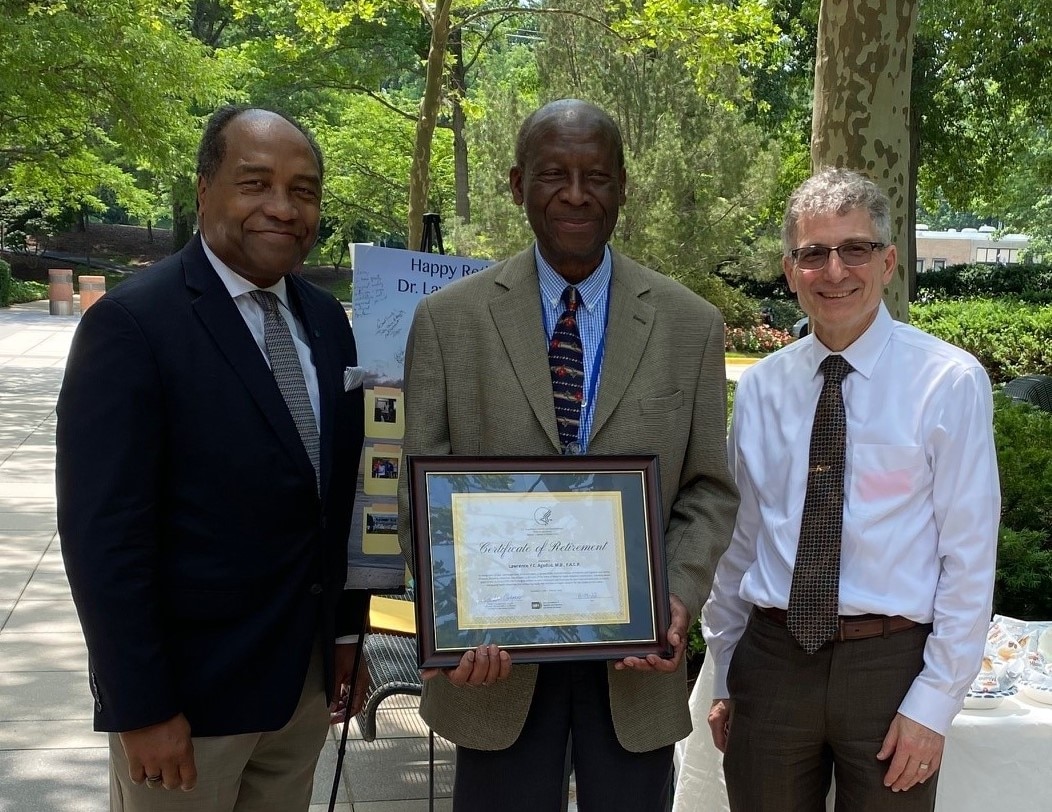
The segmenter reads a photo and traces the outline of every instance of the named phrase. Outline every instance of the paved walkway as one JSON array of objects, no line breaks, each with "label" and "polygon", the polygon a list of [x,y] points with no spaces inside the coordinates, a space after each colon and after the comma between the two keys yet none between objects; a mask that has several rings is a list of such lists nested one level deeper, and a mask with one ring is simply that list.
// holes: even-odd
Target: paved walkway
[{"label": "paved walkway", "polygon": [[[54,471],[55,404],[70,344],[79,317],[49,317],[47,301],[0,309],[0,812],[100,812],[108,807],[106,736],[92,731],[91,700],[87,679],[86,650],[63,569],[55,516]],[[337,812],[423,812],[428,809],[427,792],[428,762],[426,728],[418,717],[414,698],[397,697],[387,700],[378,715],[379,739],[363,743],[353,723],[338,799]],[[327,743],[319,763],[311,812],[326,810],[336,763],[336,736]],[[436,811],[448,811],[452,772],[451,746],[437,740]]]},{"label": "paved walkway", "polygon": [[[107,760],[105,735],[93,732],[85,647],[63,569],[55,516],[54,474],[55,404],[69,348],[79,317],[49,317],[47,301],[0,309],[0,812],[98,812],[107,808]],[[353,723],[338,799],[337,812],[423,812],[427,810],[428,766],[427,733],[411,697],[392,697],[378,714],[379,739],[364,743]],[[453,753],[449,744],[436,739],[436,811],[449,811]],[[319,763],[311,812],[326,810],[336,761],[335,735],[326,745]],[[743,365],[728,366],[728,378],[736,378]]]}]

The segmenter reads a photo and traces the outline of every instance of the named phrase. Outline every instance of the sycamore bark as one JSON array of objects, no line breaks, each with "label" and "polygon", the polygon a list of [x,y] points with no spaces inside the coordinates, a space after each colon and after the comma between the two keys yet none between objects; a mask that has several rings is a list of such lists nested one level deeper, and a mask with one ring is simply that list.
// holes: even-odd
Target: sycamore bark
[{"label": "sycamore bark", "polygon": [[862,171],[883,186],[891,200],[892,239],[897,244],[899,265],[883,295],[893,318],[908,321],[908,273],[909,253],[912,240],[910,206],[912,200],[910,164],[912,158],[909,133],[912,53],[917,14],[917,0],[823,0],[820,12],[815,72],[811,151],[812,167],[841,166]]}]

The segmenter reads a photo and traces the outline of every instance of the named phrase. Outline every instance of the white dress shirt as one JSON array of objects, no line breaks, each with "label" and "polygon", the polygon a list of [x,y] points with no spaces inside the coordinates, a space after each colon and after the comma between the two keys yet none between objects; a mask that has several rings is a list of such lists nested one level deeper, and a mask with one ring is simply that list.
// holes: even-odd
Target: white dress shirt
[{"label": "white dress shirt", "polygon": [[[969,353],[891,318],[882,303],[874,323],[842,353],[854,369],[842,382],[847,422],[844,510],[838,613],[897,615],[934,626],[924,648],[924,666],[899,707],[902,714],[945,735],[980,665],[991,609],[1000,503],[999,481],[993,440],[991,387],[985,371]],[[736,392],[728,459],[742,498],[731,545],[719,564],[711,597],[703,612],[703,630],[715,668],[714,697],[727,697],[726,677],[733,651],[744,630],[752,606],[787,608],[806,488],[811,423],[822,384],[819,363],[831,352],[811,335],[763,359],[743,374]]]},{"label": "white dress shirt", "polygon": [[202,237],[202,246],[207,257],[232,298],[269,367],[270,363],[264,337],[264,311],[252,297],[250,292],[261,289],[274,293],[280,302],[279,311],[289,326],[293,341],[302,370],[316,424],[320,433],[320,400],[318,379],[305,329],[290,309],[284,276],[270,288],[260,288],[232,270],[212,251]]}]

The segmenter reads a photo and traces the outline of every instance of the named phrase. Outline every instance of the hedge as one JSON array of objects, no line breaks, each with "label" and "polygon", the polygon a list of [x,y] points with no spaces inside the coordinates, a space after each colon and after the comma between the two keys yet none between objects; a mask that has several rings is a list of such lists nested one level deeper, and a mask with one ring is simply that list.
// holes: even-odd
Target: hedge
[{"label": "hedge", "polygon": [[995,397],[994,427],[1002,498],[994,608],[997,613],[1028,620],[1046,620],[1052,618],[1052,414],[1025,403],[1016,402],[999,392]]},{"label": "hedge", "polygon": [[971,299],[939,301],[910,305],[910,320],[912,324],[968,351],[977,357],[995,383],[1002,383],[1025,374],[1052,374],[1052,304],[1041,305],[1014,299]]},{"label": "hedge", "polygon": [[982,296],[986,297],[1009,296],[1037,302],[1052,302],[1052,264],[1017,264],[1007,265],[974,263],[950,266],[917,274],[917,297],[922,301],[945,298]]},{"label": "hedge", "polygon": [[0,258],[0,307],[5,307],[11,304],[11,298],[12,278],[9,264]]}]

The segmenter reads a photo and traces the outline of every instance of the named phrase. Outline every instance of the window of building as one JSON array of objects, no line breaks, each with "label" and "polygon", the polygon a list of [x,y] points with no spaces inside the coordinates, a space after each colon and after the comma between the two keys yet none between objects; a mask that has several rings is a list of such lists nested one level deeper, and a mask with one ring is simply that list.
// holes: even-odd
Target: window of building
[{"label": "window of building", "polygon": [[917,257],[916,262],[915,269],[917,273],[922,273],[925,269],[925,259],[921,257]]},{"label": "window of building", "polygon": [[936,258],[932,260],[932,269],[937,270],[945,268],[947,260],[944,258]]}]

